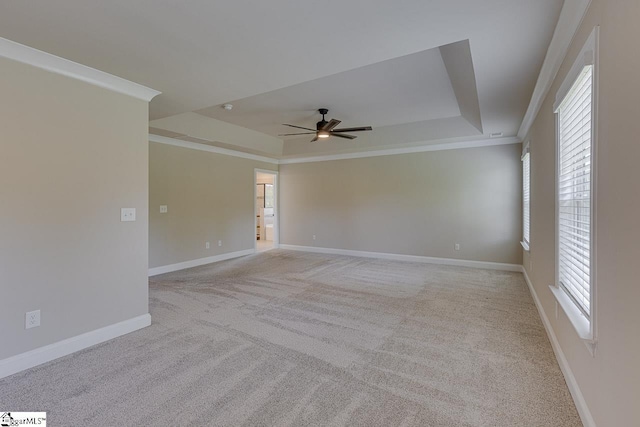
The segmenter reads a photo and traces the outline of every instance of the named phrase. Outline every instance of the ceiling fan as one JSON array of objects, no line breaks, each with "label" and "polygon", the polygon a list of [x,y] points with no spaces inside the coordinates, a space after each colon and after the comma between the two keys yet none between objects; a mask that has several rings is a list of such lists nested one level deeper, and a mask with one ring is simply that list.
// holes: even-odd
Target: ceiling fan
[{"label": "ceiling fan", "polygon": [[356,138],[356,136],[344,134],[345,132],[349,132],[372,131],[372,126],[336,129],[334,128],[342,122],[340,120],[332,119],[329,121],[325,121],[325,116],[328,112],[327,108],[322,108],[317,111],[322,115],[322,121],[317,122],[315,131],[314,129],[307,128],[289,124],[283,124],[283,125],[295,128],[306,130],[310,132],[298,133],[282,134],[277,136],[285,136],[302,135],[313,134],[317,135],[310,142],[314,142],[321,138],[326,138],[333,136],[352,140]]}]

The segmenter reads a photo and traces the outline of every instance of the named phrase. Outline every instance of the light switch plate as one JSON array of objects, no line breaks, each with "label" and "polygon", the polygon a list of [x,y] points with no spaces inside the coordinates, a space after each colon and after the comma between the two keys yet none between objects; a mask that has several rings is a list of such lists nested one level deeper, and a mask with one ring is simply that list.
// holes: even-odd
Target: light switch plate
[{"label": "light switch plate", "polygon": [[121,208],[121,222],[137,221],[136,220],[136,209],[134,208]]},{"label": "light switch plate", "polygon": [[25,329],[28,329],[40,326],[40,310],[34,310],[36,311],[27,312],[25,318]]},{"label": "light switch plate", "polygon": [[160,213],[166,213],[168,212],[168,208],[167,205],[160,205]]}]

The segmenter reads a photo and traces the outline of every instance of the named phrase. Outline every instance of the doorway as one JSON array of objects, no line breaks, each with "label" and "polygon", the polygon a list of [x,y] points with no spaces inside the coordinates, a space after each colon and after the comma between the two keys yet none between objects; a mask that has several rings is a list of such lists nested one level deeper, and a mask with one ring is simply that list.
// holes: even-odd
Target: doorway
[{"label": "doorway", "polygon": [[278,173],[273,171],[259,169],[255,169],[254,174],[254,187],[255,225],[254,229],[255,249],[259,252],[269,250],[278,247],[279,236],[278,223],[277,195]]}]

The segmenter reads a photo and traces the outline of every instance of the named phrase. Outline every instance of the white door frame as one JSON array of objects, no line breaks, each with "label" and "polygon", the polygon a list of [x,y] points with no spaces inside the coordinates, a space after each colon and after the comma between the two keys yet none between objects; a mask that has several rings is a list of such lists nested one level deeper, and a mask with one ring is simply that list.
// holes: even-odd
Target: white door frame
[{"label": "white door frame", "polygon": [[252,204],[253,208],[254,226],[252,232],[252,236],[254,243],[254,250],[257,251],[257,241],[256,237],[257,223],[256,211],[257,189],[257,177],[258,173],[262,173],[274,175],[274,234],[273,247],[274,249],[279,247],[279,178],[278,171],[256,168],[254,169],[253,192],[253,200]]}]

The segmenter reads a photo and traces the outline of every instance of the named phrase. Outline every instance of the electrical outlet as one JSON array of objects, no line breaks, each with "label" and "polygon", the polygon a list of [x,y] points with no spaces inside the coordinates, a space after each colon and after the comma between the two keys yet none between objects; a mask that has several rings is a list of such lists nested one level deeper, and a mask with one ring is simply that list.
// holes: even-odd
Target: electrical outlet
[{"label": "electrical outlet", "polygon": [[167,205],[160,205],[160,213],[166,213],[168,212],[168,208]]},{"label": "electrical outlet", "polygon": [[28,329],[40,326],[40,310],[34,310],[36,311],[31,311],[26,313],[25,320],[25,329]]},{"label": "electrical outlet", "polygon": [[121,222],[129,222],[136,221],[136,209],[134,208],[121,208]]},{"label": "electrical outlet", "polygon": [[460,244],[458,243],[456,243],[454,247],[455,250],[458,251],[460,250]]},{"label": "electrical outlet", "polygon": [[218,247],[222,247],[222,240],[218,240]]},{"label": "electrical outlet", "polygon": [[210,242],[206,242],[205,244],[205,248],[208,249],[210,249]]},{"label": "electrical outlet", "polygon": [[315,233],[312,237],[313,240],[316,240],[316,236]]}]

